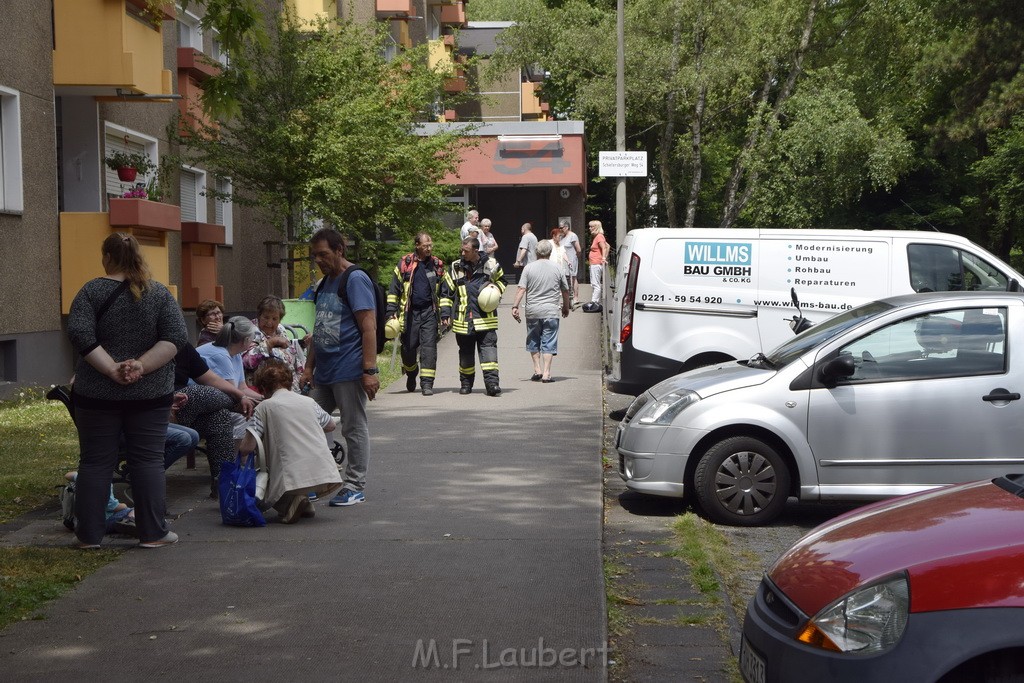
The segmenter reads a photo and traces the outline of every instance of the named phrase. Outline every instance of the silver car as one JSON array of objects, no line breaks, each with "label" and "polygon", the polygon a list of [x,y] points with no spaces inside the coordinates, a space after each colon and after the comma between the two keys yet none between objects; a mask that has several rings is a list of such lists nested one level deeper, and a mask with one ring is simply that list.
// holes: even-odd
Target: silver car
[{"label": "silver car", "polygon": [[941,292],[894,297],[872,302],[825,320],[764,355],[679,374],[635,398],[618,428],[619,473],[631,490],[674,498],[688,496],[710,520],[744,527],[765,524],[780,514],[789,496],[805,501],[876,499],[929,489],[939,485],[993,477],[1024,467],[1024,358],[1009,353],[1024,348],[1024,294],[1014,293]]}]

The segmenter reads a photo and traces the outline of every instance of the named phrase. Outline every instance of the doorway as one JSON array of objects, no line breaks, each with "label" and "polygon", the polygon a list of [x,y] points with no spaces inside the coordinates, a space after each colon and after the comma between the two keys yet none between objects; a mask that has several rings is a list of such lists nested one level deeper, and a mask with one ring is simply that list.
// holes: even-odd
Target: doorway
[{"label": "doorway", "polygon": [[518,271],[514,266],[521,235],[520,230],[523,223],[528,222],[532,224],[534,233],[540,241],[546,234],[545,224],[546,210],[546,192],[544,188],[477,188],[477,206],[481,219],[488,218],[492,221],[492,233],[498,243],[497,260],[505,272],[507,281],[512,284],[517,281]]}]

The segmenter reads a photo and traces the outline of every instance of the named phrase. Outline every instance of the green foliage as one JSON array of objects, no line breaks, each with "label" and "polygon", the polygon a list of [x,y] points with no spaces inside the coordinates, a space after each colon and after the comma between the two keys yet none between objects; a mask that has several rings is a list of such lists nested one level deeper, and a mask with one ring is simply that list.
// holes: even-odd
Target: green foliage
[{"label": "green foliage", "polygon": [[383,57],[385,29],[347,21],[300,26],[289,12],[282,12],[260,39],[244,36],[228,67],[205,83],[205,93],[213,98],[212,108],[231,101],[233,115],[211,126],[196,118],[185,118],[186,134],[177,134],[178,121],[172,123],[167,132],[188,149],[188,157],[218,176],[232,178],[235,201],[259,208],[271,223],[280,227],[288,242],[307,239],[318,220],[333,225],[355,241],[358,258],[370,270],[380,270],[388,253],[381,236],[407,241],[417,230],[437,228],[437,214],[446,208],[446,190],[438,182],[456,167],[461,141],[455,134],[415,135],[415,124],[429,118],[429,110],[442,94],[443,76],[427,68],[425,47],[405,52],[390,62]]},{"label": "green foliage", "polygon": [[1012,243],[1018,243],[1024,234],[1024,114],[1015,116],[1009,129],[993,131],[989,138],[990,154],[980,159],[972,165],[971,175],[982,182],[987,191],[987,201],[984,208],[987,216],[992,220],[993,238],[997,239],[1004,235],[1012,235]]},{"label": "green foliage", "polygon": [[105,161],[106,166],[112,170],[116,170],[126,168],[135,168],[139,173],[144,175],[154,170],[155,166],[150,160],[148,155],[143,153],[134,153],[119,151],[112,151],[106,156]]},{"label": "green foliage", "polygon": [[890,189],[909,166],[911,149],[901,130],[885,119],[875,122],[865,119],[857,106],[855,93],[835,84],[842,81],[832,70],[826,70],[811,76],[803,88],[787,102],[781,130],[773,137],[769,147],[751,165],[760,171],[761,180],[748,207],[745,217],[752,225],[798,228],[812,227],[835,208],[856,203],[868,187]]}]

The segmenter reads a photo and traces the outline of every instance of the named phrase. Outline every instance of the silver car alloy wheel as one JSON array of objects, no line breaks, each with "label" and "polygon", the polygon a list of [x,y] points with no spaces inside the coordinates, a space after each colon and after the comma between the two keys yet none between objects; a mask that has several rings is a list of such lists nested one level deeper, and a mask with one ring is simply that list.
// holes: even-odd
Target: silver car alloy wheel
[{"label": "silver car alloy wheel", "polygon": [[720,465],[715,476],[716,496],[724,507],[731,512],[742,515],[751,515],[764,509],[775,497],[778,483],[775,470],[770,461],[761,454],[753,451],[739,451],[728,456]]}]

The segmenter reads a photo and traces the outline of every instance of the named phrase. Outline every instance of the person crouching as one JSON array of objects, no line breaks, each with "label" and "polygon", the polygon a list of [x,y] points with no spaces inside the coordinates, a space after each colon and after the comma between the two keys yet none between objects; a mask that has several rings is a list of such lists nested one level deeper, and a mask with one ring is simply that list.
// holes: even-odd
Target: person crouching
[{"label": "person crouching", "polygon": [[293,370],[276,357],[263,362],[253,376],[253,383],[265,398],[256,408],[239,446],[241,453],[247,453],[256,448],[256,437],[263,440],[265,456],[264,466],[269,476],[263,509],[273,507],[279,514],[280,521],[289,525],[302,518],[314,517],[315,513],[309,494],[314,494],[320,498],[333,496],[343,484],[336,464],[323,435],[336,427],[333,419],[311,398],[292,392]]}]

